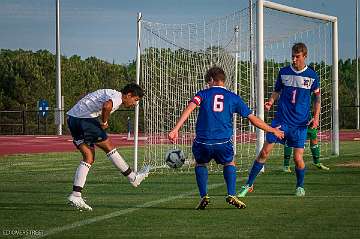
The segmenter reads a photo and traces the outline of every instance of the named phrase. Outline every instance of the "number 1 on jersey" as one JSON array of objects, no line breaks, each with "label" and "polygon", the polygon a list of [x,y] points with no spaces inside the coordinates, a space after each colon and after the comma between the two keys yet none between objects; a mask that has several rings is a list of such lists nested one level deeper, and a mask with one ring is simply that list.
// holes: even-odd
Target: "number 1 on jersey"
[{"label": "number 1 on jersey", "polygon": [[224,101],[224,95],[215,95],[214,98],[213,111],[216,112],[222,112],[224,108],[224,104],[223,99]]},{"label": "number 1 on jersey", "polygon": [[293,90],[292,93],[292,99],[291,103],[295,104],[296,102],[296,92],[297,94],[296,90]]}]

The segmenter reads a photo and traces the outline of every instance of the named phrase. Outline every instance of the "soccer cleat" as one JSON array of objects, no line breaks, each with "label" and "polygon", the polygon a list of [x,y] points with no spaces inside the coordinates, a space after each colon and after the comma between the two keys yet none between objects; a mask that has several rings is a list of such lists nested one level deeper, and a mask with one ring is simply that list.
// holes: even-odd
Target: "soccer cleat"
[{"label": "soccer cleat", "polygon": [[304,188],[300,187],[298,187],[297,186],[295,195],[299,197],[301,197],[305,196],[305,192]]},{"label": "soccer cleat", "polygon": [[92,211],[92,208],[88,205],[85,203],[84,199],[80,196],[75,196],[72,194],[70,194],[68,198],[68,201],[70,205],[80,210],[85,209],[83,210]]},{"label": "soccer cleat", "polygon": [[245,197],[245,196],[249,191],[250,193],[253,192],[253,186],[254,185],[250,186],[247,184],[243,186],[242,186],[238,195],[236,196],[239,197]]},{"label": "soccer cleat", "polygon": [[245,203],[244,203],[237,198],[236,196],[228,195],[226,198],[226,202],[231,205],[234,205],[236,208],[241,209],[245,209],[246,207]]},{"label": "soccer cleat", "polygon": [[149,165],[145,165],[147,166],[144,166],[141,170],[136,173],[135,177],[136,178],[132,181],[129,182],[135,187],[137,187],[148,175],[150,170],[150,166]]},{"label": "soccer cleat", "polygon": [[321,163],[313,163],[313,165],[317,167],[319,169],[326,170],[330,170],[330,168],[325,166]]},{"label": "soccer cleat", "polygon": [[290,166],[284,166],[283,168],[283,172],[287,173],[291,173],[292,172]]},{"label": "soccer cleat", "polygon": [[202,197],[199,203],[196,207],[195,209],[198,210],[204,210],[209,203],[210,203],[210,199],[208,195],[207,195],[203,197]]}]

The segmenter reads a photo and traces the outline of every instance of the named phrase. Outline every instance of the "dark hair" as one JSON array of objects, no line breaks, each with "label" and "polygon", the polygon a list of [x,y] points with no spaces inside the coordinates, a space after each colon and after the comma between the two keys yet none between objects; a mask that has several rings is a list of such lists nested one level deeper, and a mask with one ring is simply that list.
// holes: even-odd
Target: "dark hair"
[{"label": "dark hair", "polygon": [[144,96],[144,92],[143,90],[138,84],[134,83],[129,83],[131,84],[127,84],[121,91],[121,93],[125,95],[129,93],[130,93],[134,96],[137,96],[141,98]]},{"label": "dark hair", "polygon": [[207,71],[205,75],[205,80],[207,83],[211,81],[212,80],[217,81],[221,81],[225,82],[225,78],[226,78],[224,70],[220,67],[214,66],[207,70]]},{"label": "dark hair", "polygon": [[305,44],[300,42],[299,43],[295,43],[292,48],[292,52],[295,53],[300,53],[302,52],[305,57],[307,54],[307,48]]}]

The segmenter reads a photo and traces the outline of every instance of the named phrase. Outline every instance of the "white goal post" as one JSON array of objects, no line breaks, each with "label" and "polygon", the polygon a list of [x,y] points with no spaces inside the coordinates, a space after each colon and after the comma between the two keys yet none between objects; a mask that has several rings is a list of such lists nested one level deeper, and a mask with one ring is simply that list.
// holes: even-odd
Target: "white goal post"
[{"label": "white goal post", "polygon": [[[187,172],[193,165],[191,154],[191,143],[195,135],[196,111],[192,114],[180,133],[182,135],[176,145],[171,145],[167,139],[167,133],[175,124],[190,97],[204,86],[203,76],[206,70],[215,64],[225,69],[227,77],[227,88],[240,95],[255,112],[257,116],[269,123],[274,115],[274,110],[268,113],[264,113],[264,101],[272,91],[278,70],[290,62],[292,44],[296,42],[304,42],[313,54],[308,58],[310,64],[319,75],[322,92],[319,138],[321,145],[321,154],[326,156],[330,154],[339,155],[338,71],[338,40],[337,17],[330,16],[287,6],[263,0],[259,0],[255,3],[228,16],[197,23],[177,24],[158,23],[143,20],[140,12],[137,16],[137,39],[136,82],[145,88],[145,97],[135,111],[134,136],[135,145],[134,154],[134,171],[141,164],[149,164],[156,169],[166,168],[164,157],[167,150],[172,147],[178,147],[184,150],[189,158],[181,170]],[[234,145],[238,167],[246,171],[264,143],[264,131],[258,130],[254,133],[253,128],[246,119],[234,117]],[[277,32],[279,18],[283,23],[283,32]],[[144,135],[146,140],[139,142],[139,132]],[[220,168],[210,164],[210,170],[216,171]],[[281,155],[281,147],[274,150],[276,155]],[[252,12],[256,11],[256,18],[252,19]],[[257,27],[256,32],[252,32],[253,26]]]}]

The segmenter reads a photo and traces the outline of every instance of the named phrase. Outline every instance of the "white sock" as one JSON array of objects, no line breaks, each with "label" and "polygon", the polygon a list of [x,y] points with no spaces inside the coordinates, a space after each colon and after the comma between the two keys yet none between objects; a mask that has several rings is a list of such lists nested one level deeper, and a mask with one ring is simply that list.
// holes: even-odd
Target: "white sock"
[{"label": "white sock", "polygon": [[72,195],[77,197],[81,197],[81,192],[74,191],[73,190]]},{"label": "white sock", "polygon": [[117,167],[125,177],[126,175],[130,181],[134,181],[136,176],[129,166],[122,157],[117,151],[115,147],[113,150],[106,154],[109,160],[111,160],[115,167]]},{"label": "white sock", "polygon": [[[91,164],[89,164],[83,161],[80,161],[80,164],[77,169],[75,173],[74,180],[74,184],[72,185],[77,186],[83,188],[85,184],[87,175],[91,166]],[[73,195],[76,196],[81,196],[81,192],[80,195],[75,195],[73,191]]]}]

